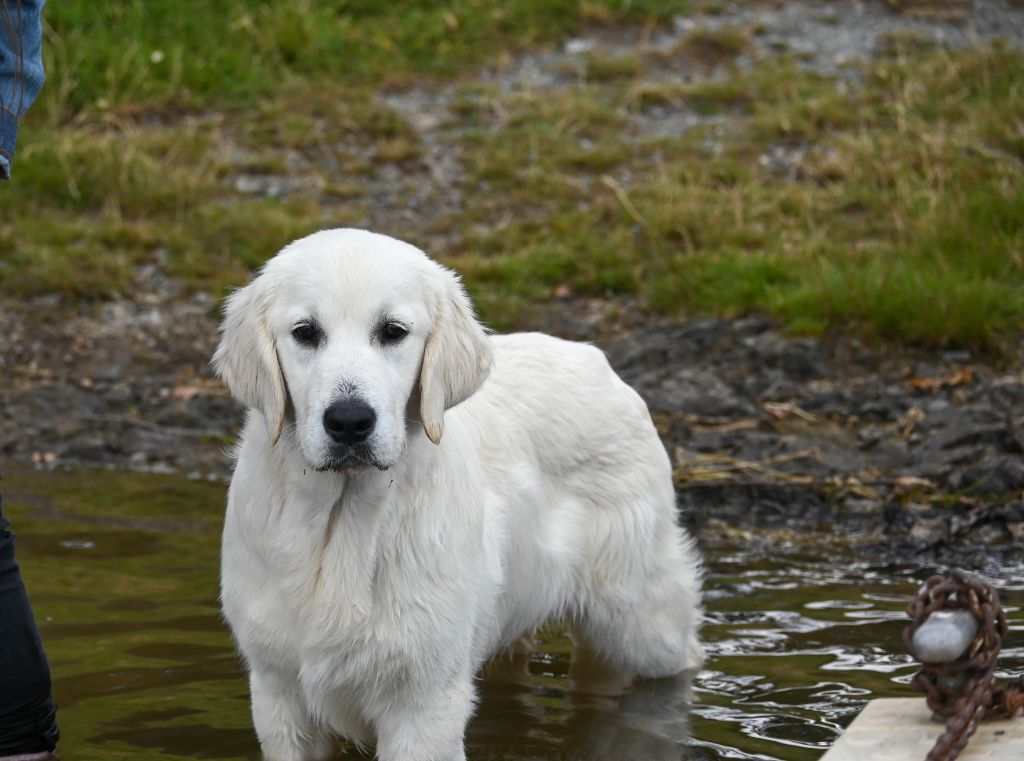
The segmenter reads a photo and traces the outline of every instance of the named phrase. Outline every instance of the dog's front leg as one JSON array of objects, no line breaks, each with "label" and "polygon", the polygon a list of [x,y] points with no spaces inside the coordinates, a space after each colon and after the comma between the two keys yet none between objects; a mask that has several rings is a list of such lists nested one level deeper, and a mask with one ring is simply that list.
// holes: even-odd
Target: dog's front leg
[{"label": "dog's front leg", "polygon": [[338,744],[325,729],[318,725],[308,711],[304,700],[295,681],[272,671],[253,668],[250,674],[250,684],[253,720],[265,761],[328,761],[337,757]]},{"label": "dog's front leg", "polygon": [[418,695],[399,696],[377,722],[377,753],[380,761],[466,761],[463,738],[466,725],[473,709],[474,693],[471,676],[452,681],[446,688],[424,691]]}]

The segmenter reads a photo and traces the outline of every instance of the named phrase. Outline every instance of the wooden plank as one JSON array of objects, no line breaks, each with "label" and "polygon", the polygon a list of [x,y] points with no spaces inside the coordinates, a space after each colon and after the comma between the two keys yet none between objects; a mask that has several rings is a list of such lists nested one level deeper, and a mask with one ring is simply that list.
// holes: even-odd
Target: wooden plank
[{"label": "wooden plank", "polygon": [[[821,761],[923,761],[936,740],[944,730],[944,725],[931,720],[931,712],[923,698],[888,698],[871,700],[830,750],[822,757]],[[984,761],[1024,759],[1024,717],[1011,720],[995,720],[983,722],[960,756],[959,761]]]}]

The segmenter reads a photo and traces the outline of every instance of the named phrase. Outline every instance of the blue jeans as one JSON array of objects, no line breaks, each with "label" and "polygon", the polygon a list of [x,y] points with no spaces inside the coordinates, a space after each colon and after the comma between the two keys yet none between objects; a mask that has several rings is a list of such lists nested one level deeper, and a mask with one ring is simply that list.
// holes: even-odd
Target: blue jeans
[{"label": "blue jeans", "polygon": [[[59,737],[56,721],[56,706],[51,695],[51,680],[48,662],[14,555],[14,538],[0,508],[0,757],[53,751]],[[0,179],[9,179],[19,121],[37,96],[43,83],[41,10],[45,0],[0,0]]]},{"label": "blue jeans", "polygon": [[59,737],[56,721],[56,706],[51,696],[51,680],[48,662],[14,555],[14,535],[7,528],[9,523],[0,510],[0,757],[14,755],[53,751]]},{"label": "blue jeans", "polygon": [[41,52],[42,35],[41,12],[45,0],[0,0],[0,179],[8,179],[14,154],[19,120],[34,101],[43,84],[44,76]]}]

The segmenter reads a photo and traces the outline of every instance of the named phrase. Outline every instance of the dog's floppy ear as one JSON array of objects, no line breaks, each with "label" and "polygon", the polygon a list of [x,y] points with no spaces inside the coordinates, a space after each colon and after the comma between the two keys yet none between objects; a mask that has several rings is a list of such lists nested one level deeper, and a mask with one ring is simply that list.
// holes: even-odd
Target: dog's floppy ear
[{"label": "dog's floppy ear", "polygon": [[493,359],[490,341],[482,326],[475,317],[472,306],[457,276],[445,268],[438,266],[443,284],[437,299],[436,314],[433,329],[427,340],[420,373],[420,417],[428,438],[435,444],[439,444],[443,430],[443,415],[446,410],[462,402],[478,390],[489,374]]},{"label": "dog's floppy ear", "polygon": [[260,297],[259,278],[253,282],[232,294],[226,302],[220,340],[212,361],[216,371],[236,398],[248,406],[258,409],[264,416],[271,442],[276,444],[283,427],[286,403],[286,392],[275,344],[267,321],[265,301]]}]

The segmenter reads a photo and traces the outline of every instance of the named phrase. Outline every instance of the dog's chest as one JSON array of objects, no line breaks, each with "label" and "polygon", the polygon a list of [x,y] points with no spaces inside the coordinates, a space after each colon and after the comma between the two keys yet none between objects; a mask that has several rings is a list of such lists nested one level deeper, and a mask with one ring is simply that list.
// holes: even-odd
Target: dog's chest
[{"label": "dog's chest", "polygon": [[244,647],[268,651],[267,655],[275,659],[304,652],[309,646],[336,640],[365,638],[372,627],[370,612],[373,606],[375,569],[371,552],[341,552],[339,544],[313,531],[278,531],[268,537],[245,537],[249,540],[237,545],[226,538],[223,557],[223,601],[225,614]]},{"label": "dog's chest", "polygon": [[404,662],[412,660],[411,651],[407,657],[405,650],[381,624],[379,615],[359,604],[318,595],[308,601],[279,589],[267,594],[264,605],[250,606],[233,627],[248,657],[290,671],[318,689],[336,689],[357,683],[368,673],[380,675],[402,671]]},{"label": "dog's chest", "polygon": [[290,673],[300,680],[309,700],[336,702],[353,693],[365,699],[368,691],[390,691],[416,677],[426,664],[444,659],[443,646],[452,639],[428,605],[438,591],[421,588],[422,571],[397,558],[388,548],[402,545],[401,540],[379,531],[373,538],[358,542],[355,537],[334,537],[324,543],[322,532],[276,534],[272,540],[225,544],[223,596],[224,612],[246,657],[254,667],[265,666]]}]

